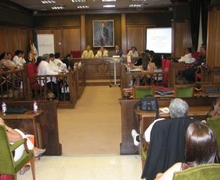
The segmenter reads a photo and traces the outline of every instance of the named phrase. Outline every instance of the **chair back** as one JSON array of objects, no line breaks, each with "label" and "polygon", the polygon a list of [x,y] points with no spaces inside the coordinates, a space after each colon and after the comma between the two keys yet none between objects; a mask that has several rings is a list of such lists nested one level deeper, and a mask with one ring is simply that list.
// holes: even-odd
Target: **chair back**
[{"label": "chair back", "polygon": [[220,153],[220,116],[214,116],[216,117],[208,118],[207,119],[207,125],[211,128],[212,128],[216,136],[218,144],[218,150]]},{"label": "chair back", "polygon": [[154,96],[155,94],[155,86],[153,85],[149,85],[151,86],[133,86],[133,94],[134,98],[141,99],[144,97],[149,95],[150,96]]},{"label": "chair back", "polygon": [[6,131],[5,126],[1,125],[0,126],[0,174],[14,174],[14,163],[12,154],[10,150],[10,147]]},{"label": "chair back", "polygon": [[194,86],[192,85],[174,85],[174,97],[180,97],[178,98],[189,97],[193,97],[194,95]]},{"label": "chair back", "polygon": [[197,166],[196,166],[185,170],[176,172],[174,173],[173,180],[207,180],[219,180],[220,178],[220,164],[205,164]]}]

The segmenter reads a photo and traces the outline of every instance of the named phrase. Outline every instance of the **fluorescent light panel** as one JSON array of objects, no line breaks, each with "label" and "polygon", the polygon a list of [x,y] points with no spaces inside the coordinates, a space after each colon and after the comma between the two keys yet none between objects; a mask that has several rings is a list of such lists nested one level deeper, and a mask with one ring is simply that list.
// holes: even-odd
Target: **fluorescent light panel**
[{"label": "fluorescent light panel", "polygon": [[86,0],[72,0],[73,4],[75,2],[86,2]]},{"label": "fluorescent light panel", "polygon": [[88,6],[77,6],[78,9],[88,9],[90,7]]},{"label": "fluorescent light panel", "polygon": [[129,7],[132,8],[141,7],[141,4],[130,4]]},{"label": "fluorescent light panel", "polygon": [[64,7],[62,6],[54,6],[52,7],[51,8],[51,9],[56,10],[64,9]]},{"label": "fluorescent light panel", "polygon": [[148,0],[132,0],[132,2],[146,2]]},{"label": "fluorescent light panel", "polygon": [[116,6],[114,5],[103,5],[103,8],[114,8]]},{"label": "fluorescent light panel", "polygon": [[116,0],[102,0],[102,2],[116,2]]},{"label": "fluorescent light panel", "polygon": [[41,0],[41,3],[46,4],[52,4],[57,2],[54,0]]}]

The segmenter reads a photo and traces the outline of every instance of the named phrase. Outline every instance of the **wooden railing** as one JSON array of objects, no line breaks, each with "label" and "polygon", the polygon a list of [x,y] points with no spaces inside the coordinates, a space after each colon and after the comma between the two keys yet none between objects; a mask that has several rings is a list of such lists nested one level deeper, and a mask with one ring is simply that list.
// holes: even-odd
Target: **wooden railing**
[{"label": "wooden railing", "polygon": [[[69,71],[69,73],[58,75],[50,75],[40,76],[36,75],[28,76],[25,67],[24,69],[2,72],[0,74],[1,82],[0,80],[1,101],[8,100],[54,100],[54,99],[58,100],[58,107],[73,108],[82,94],[84,90],[86,82],[85,75],[85,66],[83,63],[81,66]],[[47,83],[51,81],[53,83]]]}]

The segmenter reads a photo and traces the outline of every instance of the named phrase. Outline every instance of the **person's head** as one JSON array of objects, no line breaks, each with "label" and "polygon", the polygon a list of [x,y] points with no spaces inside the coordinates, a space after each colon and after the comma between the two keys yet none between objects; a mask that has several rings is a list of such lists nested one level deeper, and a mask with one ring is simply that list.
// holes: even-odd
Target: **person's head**
[{"label": "person's head", "polygon": [[67,54],[66,57],[68,59],[69,59],[73,56],[71,54]]},{"label": "person's head", "polygon": [[20,50],[16,50],[14,54],[16,55],[14,56],[18,56],[21,57],[22,51]]},{"label": "person's head", "polygon": [[43,58],[45,57],[39,56],[38,55],[37,60],[35,64],[37,66],[38,66],[42,60],[46,60]]},{"label": "person's head", "polygon": [[102,22],[101,24],[102,28],[105,28],[105,22]]},{"label": "person's head", "polygon": [[218,153],[218,149],[216,137],[212,129],[210,128],[206,125],[200,122],[196,122],[191,124],[190,124],[188,128],[187,127],[185,142],[185,150],[186,162],[193,162],[194,167],[195,166],[201,164],[206,164],[215,163],[219,162]]},{"label": "person's head", "polygon": [[185,49],[185,53],[188,54],[192,53],[192,48],[188,47]]},{"label": "person's head", "polygon": [[0,56],[0,60],[5,59],[5,61],[8,57],[7,53],[3,52]]},{"label": "person's head", "polygon": [[61,55],[61,53],[57,52],[56,52],[54,56],[55,56],[56,59],[59,59]]},{"label": "person's head", "polygon": [[120,49],[119,45],[115,45],[115,50],[119,50]]},{"label": "person's head", "polygon": [[42,56],[42,60],[44,60],[48,62],[49,64],[50,59],[49,54],[43,54]]},{"label": "person's head", "polygon": [[137,51],[137,48],[134,46],[132,46],[131,49],[133,52]]},{"label": "person's head", "polygon": [[153,50],[150,50],[149,52],[149,56],[151,60],[153,60],[154,54],[155,54]]},{"label": "person's head", "polygon": [[188,113],[189,106],[188,105],[185,101],[179,98],[176,98],[172,100],[169,106],[169,109],[171,118],[174,118],[187,117]]},{"label": "person's head", "polygon": [[54,61],[55,57],[56,56],[52,53],[50,53],[49,56],[49,60]]},{"label": "person's head", "polygon": [[206,45],[205,44],[201,44],[200,47],[200,53],[205,54],[206,52]]},{"label": "person's head", "polygon": [[102,45],[100,48],[100,51],[104,51],[104,47]]},{"label": "person's head", "polygon": [[7,55],[7,59],[11,60],[12,58],[12,54],[8,52]]},{"label": "person's head", "polygon": [[88,45],[87,44],[86,50],[89,51],[91,50],[91,47]]}]

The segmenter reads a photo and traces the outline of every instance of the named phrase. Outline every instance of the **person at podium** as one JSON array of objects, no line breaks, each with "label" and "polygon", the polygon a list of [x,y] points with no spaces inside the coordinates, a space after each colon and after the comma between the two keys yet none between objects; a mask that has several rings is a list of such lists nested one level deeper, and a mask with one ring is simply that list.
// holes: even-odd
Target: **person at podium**
[{"label": "person at podium", "polygon": [[108,52],[102,45],[99,50],[98,50],[96,55],[94,56],[97,58],[108,57]]},{"label": "person at podium", "polygon": [[84,50],[81,56],[81,58],[94,58],[94,54],[93,51],[92,51],[90,46],[88,44],[85,50]]}]

